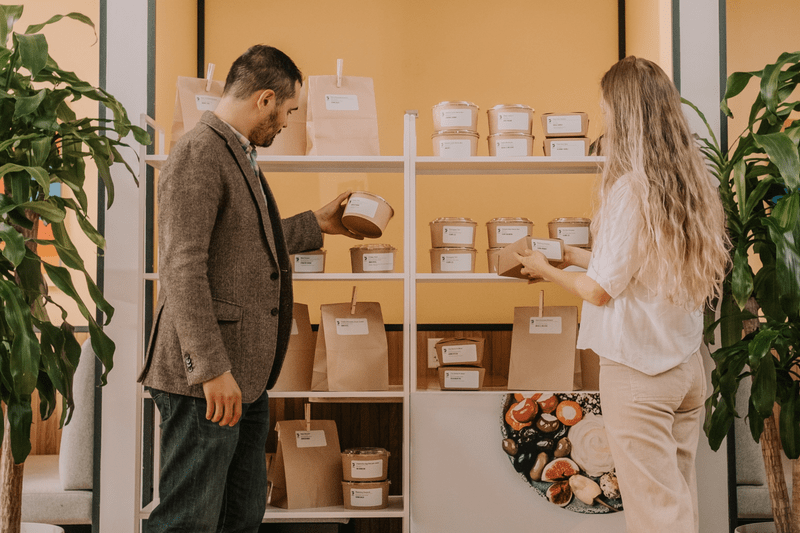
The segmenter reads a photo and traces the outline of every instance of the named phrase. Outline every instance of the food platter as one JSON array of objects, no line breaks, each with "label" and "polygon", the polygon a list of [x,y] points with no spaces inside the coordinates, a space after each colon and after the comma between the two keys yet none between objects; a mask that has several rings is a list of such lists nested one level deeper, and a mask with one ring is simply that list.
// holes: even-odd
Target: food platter
[{"label": "food platter", "polygon": [[603,422],[599,393],[570,393],[542,393],[510,394],[503,397],[501,419],[502,449],[509,459],[512,467],[527,484],[548,501],[574,512],[592,514],[608,513],[623,509]]}]

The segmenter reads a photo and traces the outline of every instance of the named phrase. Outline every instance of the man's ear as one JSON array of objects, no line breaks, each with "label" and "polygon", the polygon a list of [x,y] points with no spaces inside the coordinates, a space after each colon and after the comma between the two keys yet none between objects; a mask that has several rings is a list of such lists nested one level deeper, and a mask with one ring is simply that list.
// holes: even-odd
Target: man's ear
[{"label": "man's ear", "polygon": [[275,105],[276,101],[276,97],[275,93],[272,89],[268,89],[257,93],[256,104],[257,109],[261,111]]}]

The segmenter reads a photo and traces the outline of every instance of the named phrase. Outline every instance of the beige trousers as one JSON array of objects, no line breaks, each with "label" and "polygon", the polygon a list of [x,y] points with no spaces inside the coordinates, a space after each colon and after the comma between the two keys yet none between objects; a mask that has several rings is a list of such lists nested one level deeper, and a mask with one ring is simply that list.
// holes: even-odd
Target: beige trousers
[{"label": "beige trousers", "polygon": [[706,386],[701,353],[697,351],[684,363],[659,375],[651,376],[601,357],[600,390],[602,413],[617,474],[625,512],[628,533],[697,533],[699,529],[695,460],[702,420]]}]

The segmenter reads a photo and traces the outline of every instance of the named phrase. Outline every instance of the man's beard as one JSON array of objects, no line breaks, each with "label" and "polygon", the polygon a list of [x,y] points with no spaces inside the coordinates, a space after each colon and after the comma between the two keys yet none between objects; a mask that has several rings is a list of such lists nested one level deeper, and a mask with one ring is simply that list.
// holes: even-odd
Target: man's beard
[{"label": "man's beard", "polygon": [[280,132],[283,127],[279,124],[278,115],[278,111],[276,108],[265,120],[257,125],[251,132],[251,142],[258,147],[269,147],[273,142],[275,138]]}]

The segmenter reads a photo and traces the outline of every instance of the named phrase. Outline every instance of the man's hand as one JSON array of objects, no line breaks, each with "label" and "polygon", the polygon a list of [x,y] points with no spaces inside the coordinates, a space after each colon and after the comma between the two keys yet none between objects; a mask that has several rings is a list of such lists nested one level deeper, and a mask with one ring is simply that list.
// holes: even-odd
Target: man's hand
[{"label": "man's hand", "polygon": [[364,238],[353,233],[344,226],[341,221],[342,216],[346,207],[345,201],[349,198],[351,191],[349,190],[340,195],[331,202],[314,212],[318,223],[323,233],[344,235],[354,239],[362,240]]},{"label": "man's hand", "polygon": [[203,383],[203,389],[207,405],[206,419],[223,426],[233,426],[237,424],[241,417],[242,411],[242,398],[241,391],[236,381],[230,372],[226,372],[216,377]]}]

